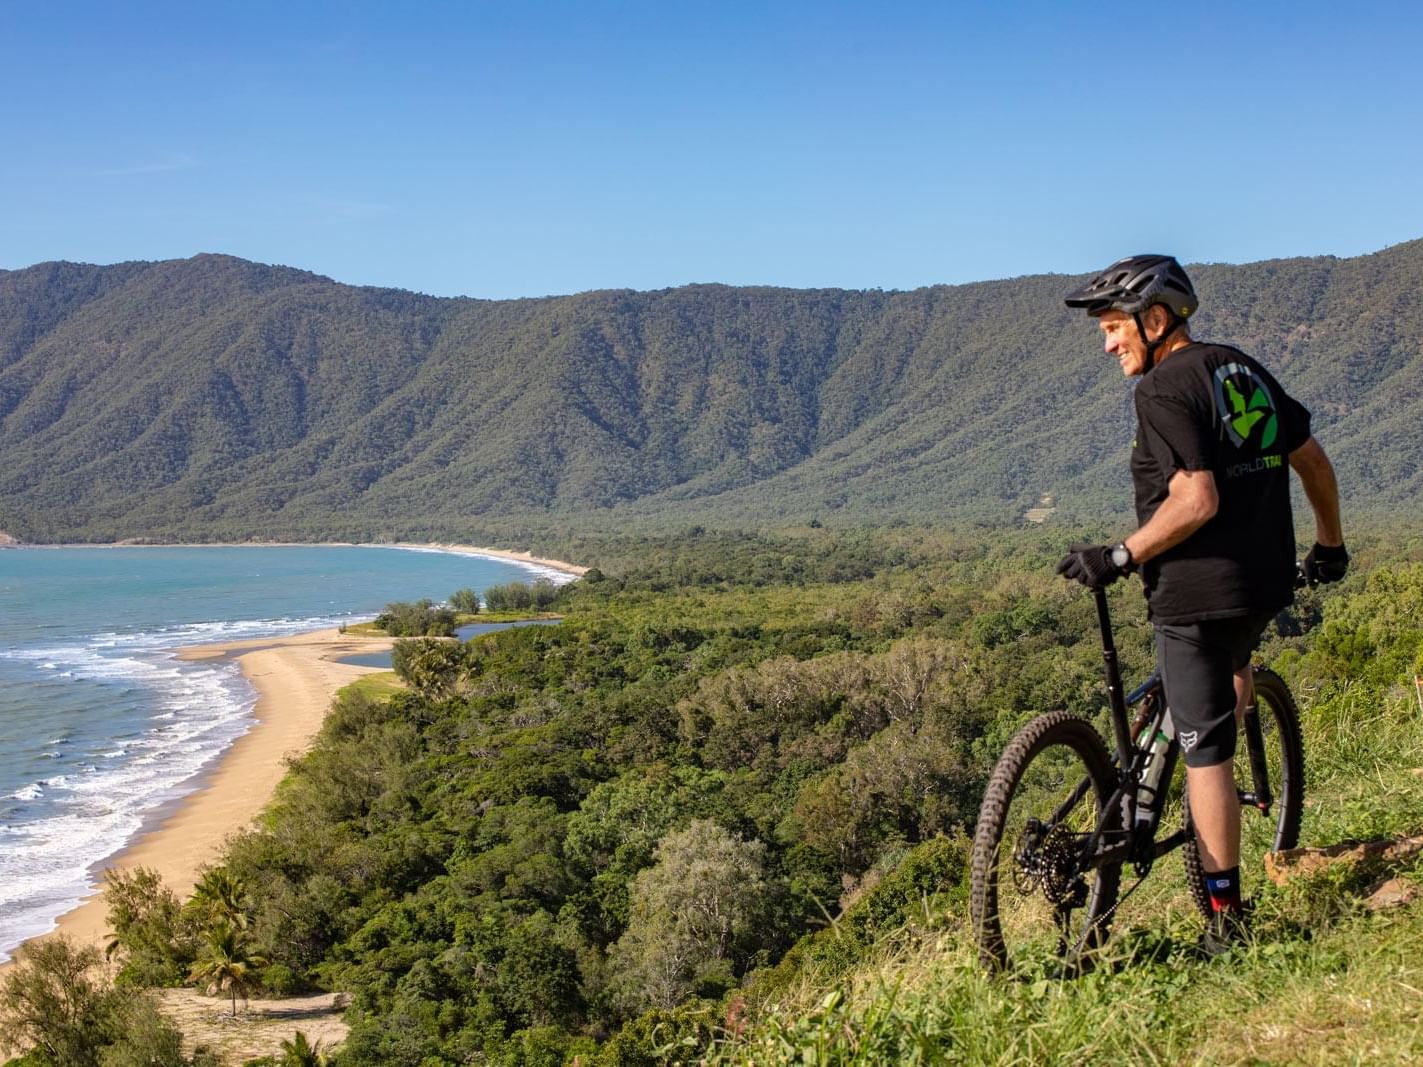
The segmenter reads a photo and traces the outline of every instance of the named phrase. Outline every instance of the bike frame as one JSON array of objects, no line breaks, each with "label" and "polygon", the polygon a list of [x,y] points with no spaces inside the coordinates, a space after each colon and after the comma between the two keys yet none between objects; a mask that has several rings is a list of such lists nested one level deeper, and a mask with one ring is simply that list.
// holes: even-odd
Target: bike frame
[{"label": "bike frame", "polygon": [[[1121,807],[1123,826],[1120,840],[1101,847],[1107,815],[1087,843],[1094,863],[1116,858],[1121,852],[1134,863],[1139,874],[1146,875],[1155,859],[1187,843],[1192,833],[1186,826],[1156,841],[1157,821],[1164,805],[1164,787],[1169,781],[1179,750],[1175,727],[1170,721],[1159,669],[1129,695],[1125,695],[1105,589],[1095,589],[1094,594],[1101,636],[1105,676],[1115,751],[1117,786],[1104,810],[1109,814]],[[1256,791],[1239,793],[1240,802],[1268,814],[1273,801],[1264,756],[1264,745],[1258,716],[1246,715],[1242,734]],[[1138,790],[1151,753],[1149,744],[1138,744],[1137,737],[1153,738],[1161,730],[1168,746],[1161,782],[1144,783],[1154,794],[1151,816],[1142,822],[1137,819]],[[1156,706],[1138,721],[1134,732],[1127,709],[1156,693]]]},{"label": "bike frame", "polygon": [[1123,690],[1118,657],[1105,590],[1100,588],[1094,590],[1094,594],[1101,636],[1106,681],[1115,743],[1117,752],[1119,786],[1125,786],[1131,763],[1131,754],[1134,748],[1127,712],[1127,703]]},{"label": "bike frame", "polygon": [[[1105,590],[1097,588],[1094,592],[1102,643],[1105,676],[1116,756],[1117,786],[1105,808],[1104,822],[1089,839],[1086,855],[1091,856],[1094,864],[1121,857],[1133,863],[1139,875],[1144,877],[1156,859],[1186,844],[1192,833],[1184,827],[1157,841],[1155,834],[1165,797],[1164,791],[1179,752],[1174,724],[1169,721],[1159,671],[1155,672],[1129,696],[1125,695]],[[1161,782],[1145,783],[1154,793],[1152,810],[1146,820],[1137,820],[1138,787],[1142,785],[1143,772],[1151,757],[1150,744],[1138,745],[1135,738],[1144,734],[1150,740],[1159,730],[1165,735],[1167,745]],[[1151,713],[1142,718],[1134,735],[1127,709],[1155,693],[1160,694]],[[1118,840],[1104,846],[1101,841],[1105,824],[1120,809],[1123,826]]]}]

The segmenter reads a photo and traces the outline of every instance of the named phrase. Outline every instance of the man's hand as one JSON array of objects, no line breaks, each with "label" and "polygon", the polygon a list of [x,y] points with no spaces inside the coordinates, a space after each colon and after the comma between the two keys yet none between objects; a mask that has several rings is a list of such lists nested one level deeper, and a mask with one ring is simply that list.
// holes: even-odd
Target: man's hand
[{"label": "man's hand", "polygon": [[1316,543],[1303,560],[1303,567],[1306,580],[1313,584],[1326,584],[1338,581],[1345,576],[1349,561],[1348,552],[1342,544],[1336,547],[1326,546]]},{"label": "man's hand", "polygon": [[1112,560],[1112,546],[1079,543],[1070,545],[1068,553],[1056,567],[1057,573],[1067,578],[1076,580],[1093,590],[1105,588],[1122,576],[1124,572]]}]

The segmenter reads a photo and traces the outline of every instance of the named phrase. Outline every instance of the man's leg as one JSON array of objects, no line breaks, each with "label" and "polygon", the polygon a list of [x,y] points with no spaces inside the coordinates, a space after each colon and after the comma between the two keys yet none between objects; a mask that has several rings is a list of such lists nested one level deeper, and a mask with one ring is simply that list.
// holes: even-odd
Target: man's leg
[{"label": "man's leg", "polygon": [[[1187,767],[1187,779],[1193,820],[1204,868],[1208,872],[1221,872],[1239,866],[1241,811],[1234,774],[1234,759],[1209,767]],[[1237,726],[1242,724],[1245,709],[1253,702],[1253,674],[1248,666],[1234,672],[1234,686],[1236,697],[1235,715]]]},{"label": "man's leg", "polygon": [[1248,634],[1249,621],[1223,620],[1215,623],[1157,626],[1157,650],[1167,695],[1177,727],[1187,771],[1187,782],[1198,847],[1213,908],[1217,913],[1238,914],[1241,908],[1239,877],[1240,808],[1234,773],[1238,715],[1249,698],[1250,679],[1236,670],[1243,664],[1256,634]]},{"label": "man's leg", "polygon": [[1208,875],[1226,872],[1239,865],[1241,810],[1234,774],[1233,760],[1207,767],[1187,767],[1187,778],[1192,816],[1203,866]]}]

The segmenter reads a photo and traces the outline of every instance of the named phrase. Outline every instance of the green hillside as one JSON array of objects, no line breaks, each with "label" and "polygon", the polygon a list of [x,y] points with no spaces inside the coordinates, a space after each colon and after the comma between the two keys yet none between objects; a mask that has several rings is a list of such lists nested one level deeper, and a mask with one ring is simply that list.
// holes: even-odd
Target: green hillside
[{"label": "green hillside", "polygon": [[[734,288],[711,285],[493,302],[346,286],[300,271],[205,254],[189,260],[96,267],[55,262],[0,275],[0,528],[25,539],[419,536],[484,530],[505,537],[553,525],[605,526],[944,516],[1013,523],[1045,493],[1081,516],[1126,506],[1127,388],[1086,324],[1060,305],[1071,278],[1048,276],[901,292]],[[1309,406],[1355,503],[1413,511],[1420,500],[1419,425],[1423,400],[1423,240],[1354,259],[1317,258],[1192,268],[1204,301],[1196,335],[1236,342],[1268,362]]]}]

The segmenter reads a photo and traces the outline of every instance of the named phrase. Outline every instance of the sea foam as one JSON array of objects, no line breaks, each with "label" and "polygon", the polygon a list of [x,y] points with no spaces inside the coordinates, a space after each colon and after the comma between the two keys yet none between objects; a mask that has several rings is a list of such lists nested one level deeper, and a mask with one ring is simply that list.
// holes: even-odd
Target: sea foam
[{"label": "sea foam", "polygon": [[272,547],[19,549],[0,553],[0,960],[22,940],[52,928],[55,918],[92,892],[96,872],[169,802],[199,784],[196,776],[250,726],[255,695],[231,661],[179,662],[172,651],[183,646],[290,635],[374,615],[383,604],[544,575],[559,583],[569,576],[537,565],[458,553],[382,552],[331,546]]},{"label": "sea foam", "polygon": [[[66,774],[50,774],[7,795],[0,807],[4,846],[0,851],[0,963],[20,942],[54,928],[55,919],[94,892],[98,867],[127,844],[156,810],[201,786],[198,774],[252,726],[256,694],[234,661],[180,661],[172,650],[190,645],[300,633],[336,625],[346,616],[202,623],[160,628],[129,634],[106,631],[89,640],[45,647],[0,651],[0,658],[33,662],[44,671],[60,665],[77,678],[106,685],[131,698],[140,696],[151,710],[141,727],[112,737],[102,751],[87,752]],[[58,759],[71,745],[71,737],[53,738],[43,756]]]}]

